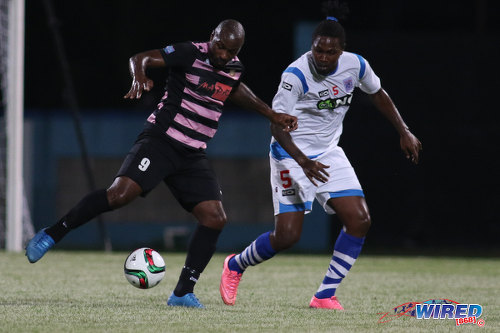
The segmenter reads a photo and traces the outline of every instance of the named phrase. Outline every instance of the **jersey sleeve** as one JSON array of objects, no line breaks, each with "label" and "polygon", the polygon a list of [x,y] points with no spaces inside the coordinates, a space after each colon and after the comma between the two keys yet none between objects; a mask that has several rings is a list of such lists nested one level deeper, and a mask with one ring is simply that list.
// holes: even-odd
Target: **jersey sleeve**
[{"label": "jersey sleeve", "polygon": [[166,67],[175,67],[190,66],[194,60],[196,48],[190,42],[186,42],[168,45],[160,50],[166,65]]},{"label": "jersey sleeve", "polygon": [[365,59],[360,56],[357,57],[360,61],[360,73],[359,88],[364,92],[368,94],[373,94],[380,90],[381,86],[380,78],[375,74],[369,63]]},{"label": "jersey sleeve", "polygon": [[276,94],[273,99],[272,106],[273,110],[279,113],[284,113],[291,114],[297,101],[300,96],[304,94],[303,84],[299,77],[292,73],[286,72],[282,74],[282,75],[278,90]]}]

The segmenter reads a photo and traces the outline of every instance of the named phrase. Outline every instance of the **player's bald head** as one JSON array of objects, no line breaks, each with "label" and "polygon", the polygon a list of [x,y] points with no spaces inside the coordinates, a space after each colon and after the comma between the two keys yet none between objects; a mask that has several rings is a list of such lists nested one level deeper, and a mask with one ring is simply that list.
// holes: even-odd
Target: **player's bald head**
[{"label": "player's bald head", "polygon": [[245,35],[244,29],[241,23],[233,19],[229,19],[221,22],[213,31],[210,38],[208,53],[211,64],[215,67],[221,69],[232,59],[237,56],[244,43]]},{"label": "player's bald head", "polygon": [[244,43],[245,37],[245,31],[241,23],[233,19],[228,19],[219,23],[212,33],[212,39],[219,40],[223,41],[226,44],[230,44],[234,46],[238,46],[238,44],[240,49]]}]

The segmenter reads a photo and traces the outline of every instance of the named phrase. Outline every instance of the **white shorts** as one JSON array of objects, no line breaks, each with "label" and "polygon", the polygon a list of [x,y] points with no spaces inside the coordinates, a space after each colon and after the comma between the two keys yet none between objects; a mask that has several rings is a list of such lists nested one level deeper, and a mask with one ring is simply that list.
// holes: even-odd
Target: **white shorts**
[{"label": "white shorts", "polygon": [[271,171],[270,178],[272,189],[274,212],[275,215],[286,212],[303,211],[307,214],[312,210],[312,204],[315,198],[328,214],[335,214],[335,211],[326,203],[330,198],[348,196],[364,196],[360,183],[353,169],[342,148],[338,146],[312,159],[330,167],[325,169],[329,174],[328,180],[325,184],[317,181],[318,186],[316,186],[307,178],[302,169],[292,158],[284,158],[280,160],[275,159],[270,153],[270,167]]}]

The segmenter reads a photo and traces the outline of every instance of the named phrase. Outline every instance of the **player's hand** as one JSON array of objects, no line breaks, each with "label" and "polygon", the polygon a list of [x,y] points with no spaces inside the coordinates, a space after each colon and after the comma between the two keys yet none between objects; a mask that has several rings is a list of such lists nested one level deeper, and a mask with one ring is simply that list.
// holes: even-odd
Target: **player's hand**
[{"label": "player's hand", "polygon": [[325,165],[317,161],[314,161],[308,158],[299,163],[308,179],[316,186],[318,186],[315,180],[319,181],[323,183],[328,182],[329,173],[325,169],[330,167],[327,165]]},{"label": "player's hand", "polygon": [[419,160],[419,153],[423,150],[421,142],[410,132],[408,130],[405,134],[400,137],[400,145],[407,159],[411,160],[415,164],[417,164]]},{"label": "player's hand", "polygon": [[290,132],[296,130],[298,127],[298,121],[296,117],[283,113],[274,113],[272,120],[272,122],[279,126],[280,127],[286,132]]},{"label": "player's hand", "polygon": [[140,79],[134,78],[131,87],[129,91],[124,97],[126,99],[137,99],[141,98],[143,92],[145,91],[149,91],[153,88],[154,84],[155,83],[151,80],[147,78],[142,78]]}]

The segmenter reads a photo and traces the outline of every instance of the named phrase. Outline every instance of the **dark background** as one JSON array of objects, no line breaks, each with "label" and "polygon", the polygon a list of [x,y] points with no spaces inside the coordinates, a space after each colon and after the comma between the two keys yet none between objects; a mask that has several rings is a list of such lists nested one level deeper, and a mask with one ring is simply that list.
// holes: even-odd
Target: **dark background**
[{"label": "dark background", "polygon": [[[464,2],[446,1],[386,1],[349,1],[350,13],[347,20],[342,22],[347,34],[347,50],[363,55],[381,78],[383,87],[389,92],[412,131],[423,143],[424,149],[419,166],[413,166],[401,155],[396,132],[370,105],[366,97],[359,91],[347,116],[340,144],[349,156],[365,189],[374,224],[370,234],[381,244],[403,248],[437,248],[480,250],[486,253],[499,246],[500,227],[497,211],[499,182],[497,105],[500,12],[498,2],[484,0]],[[216,24],[227,17],[239,20],[246,28],[246,42],[239,56],[247,68],[244,80],[264,101],[271,103],[282,71],[294,58],[294,29],[299,21],[319,22],[323,17],[319,1],[248,1],[216,1],[204,2],[111,0],[107,1],[54,1],[55,12],[69,62],[78,104],[83,114],[109,108],[137,112],[155,104],[161,92],[162,82],[158,79],[155,90],[140,101],[127,101],[122,98],[129,88],[128,58],[136,53],[185,40],[206,41]],[[26,24],[25,105],[28,114],[66,107],[67,92],[42,0],[26,1]],[[152,72],[152,78],[160,78],[162,73]]]}]

